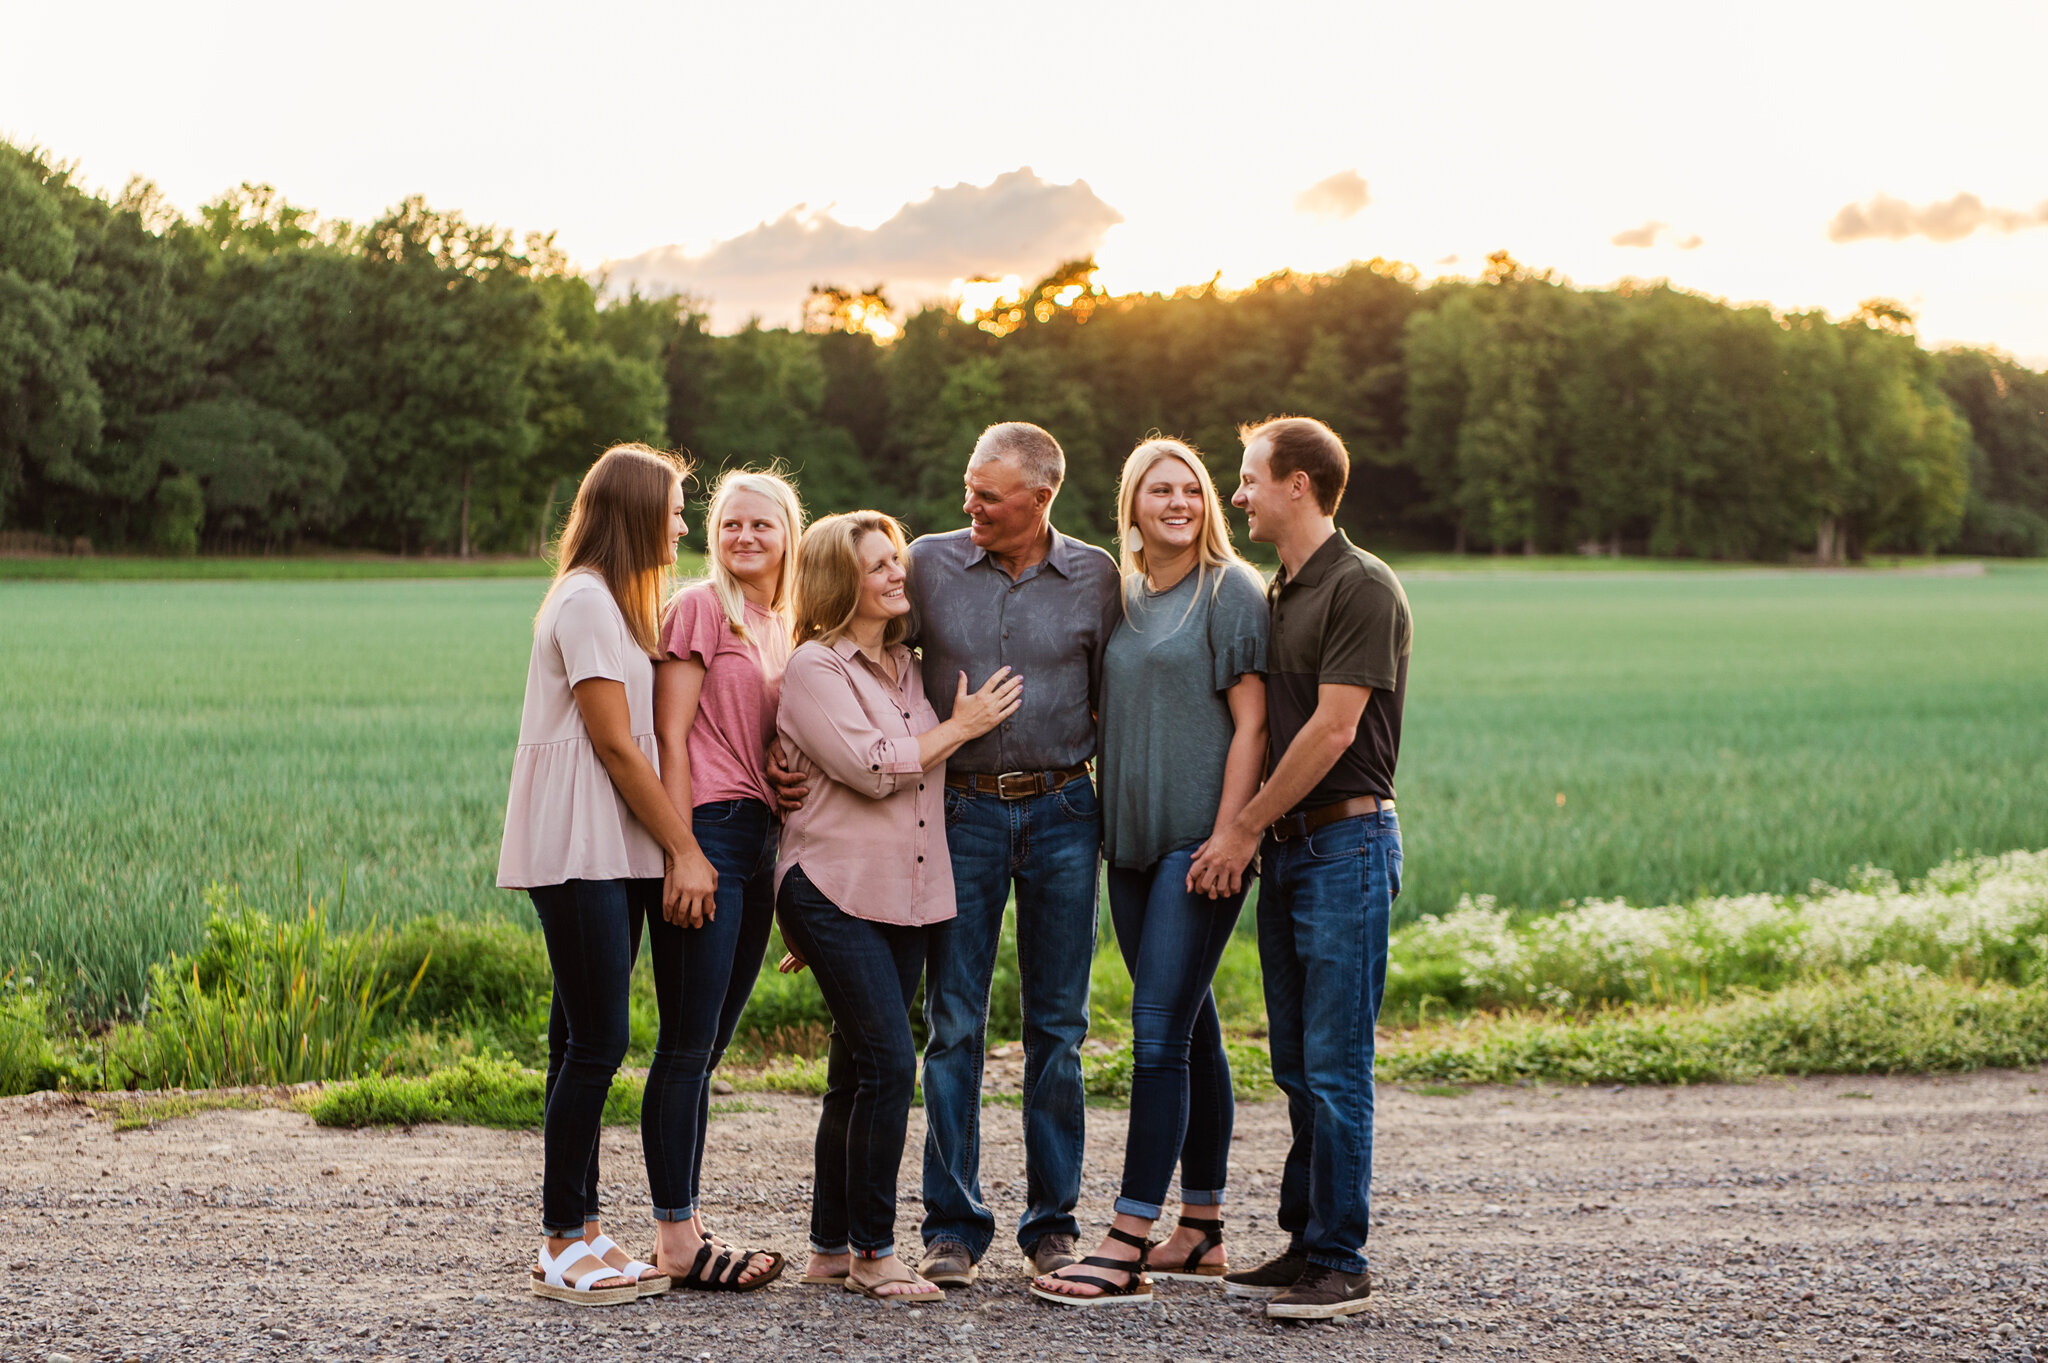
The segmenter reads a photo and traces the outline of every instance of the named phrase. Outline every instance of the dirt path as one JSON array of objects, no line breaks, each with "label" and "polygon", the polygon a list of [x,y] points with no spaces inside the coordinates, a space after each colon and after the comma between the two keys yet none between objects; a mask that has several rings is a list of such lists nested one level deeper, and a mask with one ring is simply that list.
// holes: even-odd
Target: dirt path
[{"label": "dirt path", "polygon": [[[890,1312],[841,1292],[782,1283],[751,1297],[667,1296],[615,1311],[573,1312],[532,1299],[521,1280],[534,1240],[539,1138],[470,1128],[337,1133],[283,1110],[212,1112],[121,1135],[79,1102],[35,1098],[0,1101],[0,1360],[357,1359],[559,1361],[589,1357],[1033,1360],[1099,1358],[2048,1359],[2048,1071],[1927,1079],[1839,1079],[1673,1090],[1477,1089],[1455,1098],[1383,1089],[1372,1245],[1376,1311],[1344,1325],[1279,1326],[1205,1288],[1163,1283],[1150,1310],[1089,1314],[1040,1305],[1026,1296],[1019,1258],[1000,1239],[980,1285],[938,1307]],[[775,1097],[713,1123],[706,1214],[738,1239],[793,1251],[802,1247],[814,1102]],[[1240,1265],[1279,1248],[1272,1200],[1286,1134],[1285,1111],[1272,1102],[1239,1109],[1229,1247]],[[629,1248],[647,1241],[636,1133],[607,1133],[608,1195]],[[1022,1182],[1018,1111],[989,1107],[984,1177],[1001,1216],[1015,1216]],[[1101,1227],[1119,1166],[1123,1113],[1093,1110],[1083,1225]],[[906,1199],[898,1231],[914,1245],[916,1204]]]}]

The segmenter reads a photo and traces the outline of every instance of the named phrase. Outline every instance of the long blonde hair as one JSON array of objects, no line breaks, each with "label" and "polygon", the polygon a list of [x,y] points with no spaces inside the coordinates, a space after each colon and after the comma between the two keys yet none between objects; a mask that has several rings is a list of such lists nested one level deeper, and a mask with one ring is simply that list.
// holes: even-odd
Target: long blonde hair
[{"label": "long blonde hair", "polygon": [[555,572],[542,611],[569,572],[591,569],[603,578],[637,644],[651,657],[659,655],[660,610],[671,571],[671,559],[663,553],[674,494],[690,467],[685,459],[638,442],[614,446],[603,453],[581,479],[569,516],[554,550]]},{"label": "long blonde hair", "polygon": [[[900,560],[907,549],[907,534],[900,521],[877,511],[857,511],[822,517],[805,532],[795,575],[793,640],[797,645],[814,639],[830,646],[846,633],[858,608],[863,570],[859,558],[858,544],[869,532],[887,536]],[[884,633],[884,646],[899,643],[908,631],[908,615],[889,620]]]},{"label": "long blonde hair", "polygon": [[1196,545],[1197,573],[1210,579],[1211,595],[1220,589],[1225,572],[1241,570],[1256,576],[1256,572],[1232,545],[1219,494],[1200,454],[1183,440],[1155,435],[1140,442],[1126,459],[1119,477],[1116,516],[1121,568],[1126,587],[1125,600],[1127,613],[1129,595],[1149,572],[1141,533],[1135,523],[1135,504],[1140,487],[1155,464],[1167,458],[1180,460],[1193,472],[1200,486],[1203,511],[1202,529]]},{"label": "long blonde hair", "polygon": [[770,500],[779,514],[785,534],[783,556],[768,609],[782,617],[786,625],[790,620],[795,570],[805,518],[794,486],[773,466],[765,470],[731,469],[722,474],[715,485],[706,514],[707,562],[706,577],[733,633],[743,639],[752,640],[746,625],[745,599],[741,583],[720,560],[717,550],[719,530],[728,502],[736,493],[751,492]]}]

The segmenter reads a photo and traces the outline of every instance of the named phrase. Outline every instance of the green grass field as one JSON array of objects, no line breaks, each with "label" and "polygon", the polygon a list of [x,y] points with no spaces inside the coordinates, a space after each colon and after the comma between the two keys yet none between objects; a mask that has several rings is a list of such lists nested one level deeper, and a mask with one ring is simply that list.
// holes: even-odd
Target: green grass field
[{"label": "green grass field", "polygon": [[[1400,786],[1408,860],[1403,916],[1446,910],[1467,892],[1538,908],[1596,895],[1665,903],[1701,893],[1796,889],[1871,862],[1914,877],[1954,851],[2048,846],[2048,568],[1997,565],[1984,577],[1682,573],[1424,576],[1410,588],[1418,623]],[[239,881],[254,902],[281,904],[300,869],[314,892],[331,898],[347,876],[346,921],[489,913],[526,921],[524,898],[491,888],[537,580],[0,582],[0,970],[31,952],[88,1012],[136,1004],[147,964],[197,943],[208,881]]]}]

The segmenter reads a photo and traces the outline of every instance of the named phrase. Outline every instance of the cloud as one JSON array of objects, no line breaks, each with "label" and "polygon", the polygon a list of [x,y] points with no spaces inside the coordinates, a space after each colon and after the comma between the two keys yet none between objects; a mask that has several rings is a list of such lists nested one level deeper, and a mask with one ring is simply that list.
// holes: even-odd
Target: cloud
[{"label": "cloud", "polygon": [[1367,183],[1354,168],[1329,176],[1297,194],[1293,203],[1297,212],[1320,218],[1350,219],[1370,203]]},{"label": "cloud", "polygon": [[1092,254],[1108,229],[1124,218],[1083,181],[1054,185],[1026,167],[999,175],[987,186],[960,183],[905,205],[881,225],[868,230],[837,221],[829,207],[813,211],[804,204],[693,256],[677,245],[660,247],[604,266],[612,291],[636,285],[647,294],[686,292],[709,300],[714,327],[731,330],[755,314],[772,324],[795,320],[812,284],[830,282],[860,289],[881,281],[899,306],[945,295],[956,279],[1014,274],[1034,279],[1062,261]]},{"label": "cloud", "polygon": [[[1610,240],[1613,246],[1632,248],[1647,248],[1656,245],[1661,237],[1673,235],[1669,224],[1659,221],[1651,220],[1636,228],[1626,229],[1614,235]],[[1696,249],[1703,244],[1703,238],[1696,233],[1671,240],[1670,244],[1681,250],[1688,251]]]},{"label": "cloud", "polygon": [[1976,194],[1961,191],[1951,199],[1918,207],[1880,192],[1863,204],[1850,203],[1841,208],[1827,228],[1830,240],[1841,243],[1874,238],[1897,240],[1919,235],[1936,242],[1958,241],[1985,227],[2008,233],[2048,224],[2048,200],[2029,211],[1987,207]]}]

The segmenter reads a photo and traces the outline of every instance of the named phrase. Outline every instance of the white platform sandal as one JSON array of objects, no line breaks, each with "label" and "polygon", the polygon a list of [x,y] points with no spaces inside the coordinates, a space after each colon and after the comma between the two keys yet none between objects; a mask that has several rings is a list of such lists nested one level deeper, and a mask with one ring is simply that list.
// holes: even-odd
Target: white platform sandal
[{"label": "white platform sandal", "polygon": [[[647,1297],[659,1295],[669,1291],[671,1284],[671,1275],[659,1270],[656,1265],[629,1257],[628,1264],[615,1270],[619,1275],[636,1279],[638,1296]],[[608,1258],[614,1251],[625,1253],[608,1235],[602,1234],[588,1244],[601,1257]]]},{"label": "white platform sandal", "polygon": [[[530,1286],[533,1293],[548,1299],[579,1306],[603,1306],[622,1305],[637,1300],[641,1290],[635,1282],[615,1287],[595,1288],[591,1285],[607,1279],[632,1276],[606,1264],[590,1243],[579,1240],[563,1250],[558,1257],[550,1255],[545,1242],[539,1249],[539,1264],[530,1272]],[[587,1260],[592,1266],[570,1278],[570,1273]]]}]

